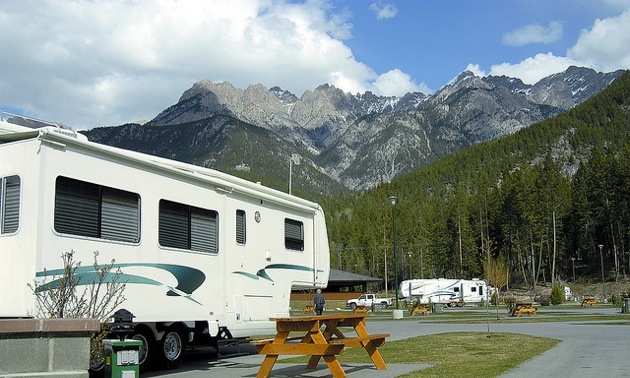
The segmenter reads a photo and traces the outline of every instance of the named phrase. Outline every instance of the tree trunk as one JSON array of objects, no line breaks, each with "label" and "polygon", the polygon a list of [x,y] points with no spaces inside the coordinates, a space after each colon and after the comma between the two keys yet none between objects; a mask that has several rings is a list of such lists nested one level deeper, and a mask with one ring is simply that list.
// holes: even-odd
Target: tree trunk
[{"label": "tree trunk", "polygon": [[555,275],[556,253],[556,226],[555,211],[552,212],[553,234],[553,256],[552,263],[551,276],[551,280],[552,288],[555,284]]}]

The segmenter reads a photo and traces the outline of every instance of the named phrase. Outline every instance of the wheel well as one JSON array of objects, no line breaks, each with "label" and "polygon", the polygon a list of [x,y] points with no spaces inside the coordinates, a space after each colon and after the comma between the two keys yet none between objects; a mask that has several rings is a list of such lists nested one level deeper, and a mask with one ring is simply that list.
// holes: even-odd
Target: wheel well
[{"label": "wheel well", "polygon": [[137,333],[143,332],[148,333],[150,333],[154,338],[156,337],[156,333],[152,328],[145,324],[140,323],[134,327],[134,332]]},{"label": "wheel well", "polygon": [[167,330],[175,330],[181,333],[186,333],[193,332],[196,330],[190,327],[183,322],[179,322],[167,323],[159,322],[161,323],[156,323],[156,330],[160,335],[160,339]]}]

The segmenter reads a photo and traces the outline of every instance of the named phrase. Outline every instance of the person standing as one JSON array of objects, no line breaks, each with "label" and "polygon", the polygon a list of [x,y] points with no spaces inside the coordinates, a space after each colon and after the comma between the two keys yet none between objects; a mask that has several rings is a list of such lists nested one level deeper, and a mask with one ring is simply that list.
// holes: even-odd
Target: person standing
[{"label": "person standing", "polygon": [[315,307],[316,315],[322,315],[324,307],[326,302],[321,291],[321,289],[317,289],[314,298],[314,303]]}]

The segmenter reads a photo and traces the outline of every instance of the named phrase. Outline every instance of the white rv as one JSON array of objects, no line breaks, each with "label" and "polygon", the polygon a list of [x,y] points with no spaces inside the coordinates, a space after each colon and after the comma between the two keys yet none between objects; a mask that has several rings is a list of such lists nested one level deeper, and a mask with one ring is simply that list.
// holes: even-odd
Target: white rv
[{"label": "white rv", "polygon": [[218,171],[89,142],[85,136],[55,127],[32,129],[16,126],[0,120],[0,288],[0,318],[33,316],[36,306],[34,294],[28,285],[45,272],[52,273],[62,268],[61,254],[72,251],[85,270],[94,263],[94,252],[99,251],[99,262],[108,263],[115,259],[114,269],[121,268],[126,300],[121,306],[133,314],[136,325],[133,337],[144,342],[141,354],[142,364],[157,363],[164,367],[178,367],[189,343],[216,344],[222,339],[275,333],[275,325],[268,318],[289,316],[290,289],[326,288],[329,275],[329,251],[324,213],[319,205]]},{"label": "white rv", "polygon": [[435,303],[461,306],[466,303],[475,304],[485,303],[489,298],[492,293],[488,293],[488,288],[485,281],[477,279],[468,280],[464,279],[453,279],[440,278],[436,279],[415,279],[403,281],[400,285],[400,291],[403,297],[425,304],[430,303]]}]

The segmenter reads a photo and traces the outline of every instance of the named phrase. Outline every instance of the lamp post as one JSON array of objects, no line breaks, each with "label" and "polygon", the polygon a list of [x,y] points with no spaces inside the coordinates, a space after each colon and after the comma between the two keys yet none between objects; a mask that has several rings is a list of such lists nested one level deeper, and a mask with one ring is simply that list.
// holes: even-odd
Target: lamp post
[{"label": "lamp post", "polygon": [[412,277],[412,258],[413,254],[412,252],[408,252],[409,262],[409,278],[411,281]]},{"label": "lamp post", "polygon": [[292,154],[289,160],[290,164],[289,175],[289,181],[288,194],[292,194],[292,168],[293,164],[298,165],[300,164],[300,155],[296,154]]},{"label": "lamp post", "polygon": [[573,280],[574,284],[575,282],[575,267],[574,263],[575,261],[575,257],[571,257],[572,263]]},{"label": "lamp post", "polygon": [[605,302],[606,302],[606,291],[604,285],[604,253],[602,252],[604,248],[604,247],[603,243],[598,246],[599,248],[599,263],[602,267],[602,295],[605,296],[601,299]]},{"label": "lamp post", "polygon": [[395,215],[395,206],[397,202],[397,196],[389,196],[392,212],[392,227],[393,249],[393,260],[395,279],[395,288],[394,286],[395,294],[395,307],[396,311],[399,308],[398,303],[398,290],[397,259],[396,255],[397,253],[396,238]]}]

